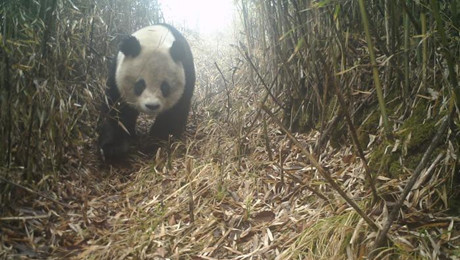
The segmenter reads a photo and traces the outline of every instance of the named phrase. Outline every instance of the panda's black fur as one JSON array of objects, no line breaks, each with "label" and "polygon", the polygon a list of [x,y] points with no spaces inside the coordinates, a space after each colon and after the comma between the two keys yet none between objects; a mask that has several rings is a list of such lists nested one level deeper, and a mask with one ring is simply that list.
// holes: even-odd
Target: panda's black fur
[{"label": "panda's black fur", "polygon": [[[115,59],[109,70],[106,93],[107,100],[103,101],[102,116],[102,124],[99,129],[99,138],[98,143],[104,158],[108,160],[119,159],[125,158],[128,154],[130,146],[135,139],[135,129],[139,111],[126,103],[121,97],[116,81],[117,59]],[[159,142],[168,139],[169,135],[180,138],[185,130],[195,84],[195,70],[193,56],[188,43],[182,34],[175,28],[167,24],[159,24],[165,27],[171,32],[175,39],[169,51],[172,58],[176,63],[181,62],[183,66],[185,77],[185,86],[184,91],[178,102],[169,109],[157,115],[155,121],[150,130],[150,136],[155,140]],[[128,36],[120,45],[120,51],[126,55],[136,56],[140,54],[141,48],[138,40],[133,36]]]}]

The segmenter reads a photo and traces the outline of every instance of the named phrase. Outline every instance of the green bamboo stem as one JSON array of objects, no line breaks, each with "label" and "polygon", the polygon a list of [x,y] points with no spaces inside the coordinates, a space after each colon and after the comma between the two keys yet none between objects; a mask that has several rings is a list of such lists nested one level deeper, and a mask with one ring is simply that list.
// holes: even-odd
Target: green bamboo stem
[{"label": "green bamboo stem", "polygon": [[423,11],[420,15],[421,24],[422,28],[422,36],[423,34],[422,43],[422,89],[425,90],[426,88],[427,70],[428,56],[427,41],[427,37],[426,32],[427,34],[426,21],[426,15]]},{"label": "green bamboo stem", "polygon": [[365,32],[368,45],[369,53],[372,67],[374,82],[376,89],[379,105],[381,113],[383,120],[385,134],[389,137],[390,131],[383,95],[383,93],[379,76],[377,64],[375,56],[369,28],[369,21],[366,13],[364,4],[364,0],[359,0],[360,12],[361,12],[362,20]]},{"label": "green bamboo stem", "polygon": [[453,55],[451,55],[446,34],[441,16],[439,12],[438,2],[435,0],[431,0],[430,3],[436,23],[436,28],[440,35],[441,39],[442,46],[441,50],[445,59],[446,59],[449,73],[448,77],[456,103],[458,108],[460,108],[460,89],[458,85],[457,75],[455,69],[455,63]]},{"label": "green bamboo stem", "polygon": [[410,80],[409,82],[409,75],[410,71],[409,66],[409,49],[410,45],[409,40],[409,17],[407,13],[408,12],[406,12],[403,19],[404,25],[404,61],[403,59],[404,65],[404,79],[403,96],[405,100],[408,98]]}]

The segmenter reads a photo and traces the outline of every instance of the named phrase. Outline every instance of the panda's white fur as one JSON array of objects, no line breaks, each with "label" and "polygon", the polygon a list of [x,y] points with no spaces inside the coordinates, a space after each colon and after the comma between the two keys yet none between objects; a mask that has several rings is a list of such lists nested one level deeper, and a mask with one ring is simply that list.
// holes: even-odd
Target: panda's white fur
[{"label": "panda's white fur", "polygon": [[[186,82],[183,65],[179,62],[175,62],[171,56],[170,49],[175,39],[172,33],[166,27],[159,25],[154,25],[139,30],[132,34],[139,42],[141,46],[139,54],[134,57],[126,56],[120,51],[117,57],[117,64],[115,76],[115,81],[121,97],[126,103],[140,112],[152,115],[156,115],[174,106],[179,100],[183,94]],[[134,85],[140,79],[144,79],[146,87],[139,96],[135,94]],[[166,81],[170,87],[170,94],[166,97],[163,96],[161,89],[161,84]],[[148,108],[147,105],[159,107],[153,110]]]}]

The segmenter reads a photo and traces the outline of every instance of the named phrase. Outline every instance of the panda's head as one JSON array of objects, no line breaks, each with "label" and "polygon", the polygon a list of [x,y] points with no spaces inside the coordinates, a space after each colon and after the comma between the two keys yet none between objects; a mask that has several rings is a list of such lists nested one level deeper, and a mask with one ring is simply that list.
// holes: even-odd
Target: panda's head
[{"label": "panda's head", "polygon": [[122,42],[120,46],[120,52],[118,53],[115,77],[117,87],[123,100],[129,105],[141,112],[152,115],[155,115],[171,108],[177,103],[183,94],[186,82],[183,64],[184,50],[184,43],[175,39],[172,33],[166,26],[156,25],[143,28],[136,32]]}]

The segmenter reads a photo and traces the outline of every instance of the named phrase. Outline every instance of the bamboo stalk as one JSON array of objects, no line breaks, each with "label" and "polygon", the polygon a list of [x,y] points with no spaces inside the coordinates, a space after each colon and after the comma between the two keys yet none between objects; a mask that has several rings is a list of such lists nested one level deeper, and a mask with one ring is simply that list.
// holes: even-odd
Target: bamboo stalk
[{"label": "bamboo stalk", "polygon": [[[6,156],[5,158],[6,162],[6,166],[9,170],[12,160],[12,128],[13,130],[12,123],[13,123],[12,116],[12,103],[13,105],[12,96],[12,88],[10,82],[10,67],[8,55],[5,49],[2,50],[3,57],[2,62],[3,60],[4,65],[2,73],[3,73],[3,80],[2,84],[5,89],[6,87],[6,100],[7,104],[6,115],[6,124],[4,127],[6,131],[7,138],[6,149]],[[3,29],[3,33],[4,37],[3,36],[2,42],[3,46],[6,46],[6,40],[8,36],[7,31],[6,21],[6,17],[4,17],[4,22],[5,24]],[[0,160],[4,160],[2,157]]]},{"label": "bamboo stalk", "polygon": [[[385,0],[385,10],[384,14],[386,42],[386,47],[390,53],[394,53],[395,45],[395,33],[397,29],[395,25],[396,24],[394,14],[394,7],[395,1],[389,0]],[[383,91],[385,95],[388,91],[388,86],[390,86],[393,79],[393,71],[395,67],[396,59],[390,59],[385,69],[384,75],[382,80],[385,82]]]},{"label": "bamboo stalk", "polygon": [[442,48],[441,49],[445,59],[447,60],[448,71],[449,71],[448,77],[451,87],[451,91],[453,92],[456,103],[458,108],[460,108],[460,88],[458,85],[457,75],[455,69],[455,63],[451,54],[449,50],[449,46],[442,19],[439,12],[438,2],[435,0],[430,0],[430,4],[436,21],[437,29],[441,37]]},{"label": "bamboo stalk", "polygon": [[422,31],[423,38],[422,39],[422,82],[421,82],[423,91],[424,90],[426,90],[427,71],[428,59],[427,35],[426,20],[426,14],[423,12],[421,12],[420,16]]},{"label": "bamboo stalk", "polygon": [[404,61],[403,59],[404,65],[404,72],[403,97],[405,101],[408,97],[409,89],[409,83],[410,85],[409,79],[409,75],[410,71],[409,66],[409,18],[407,12],[403,15],[404,23]]},{"label": "bamboo stalk", "polygon": [[383,119],[384,129],[386,136],[390,136],[390,129],[387,116],[383,94],[378,71],[378,67],[375,56],[373,45],[371,38],[369,27],[369,21],[366,13],[364,4],[364,0],[359,0],[360,12],[361,12],[362,20],[366,36],[372,68],[375,87],[376,89],[378,100],[381,113]]}]

